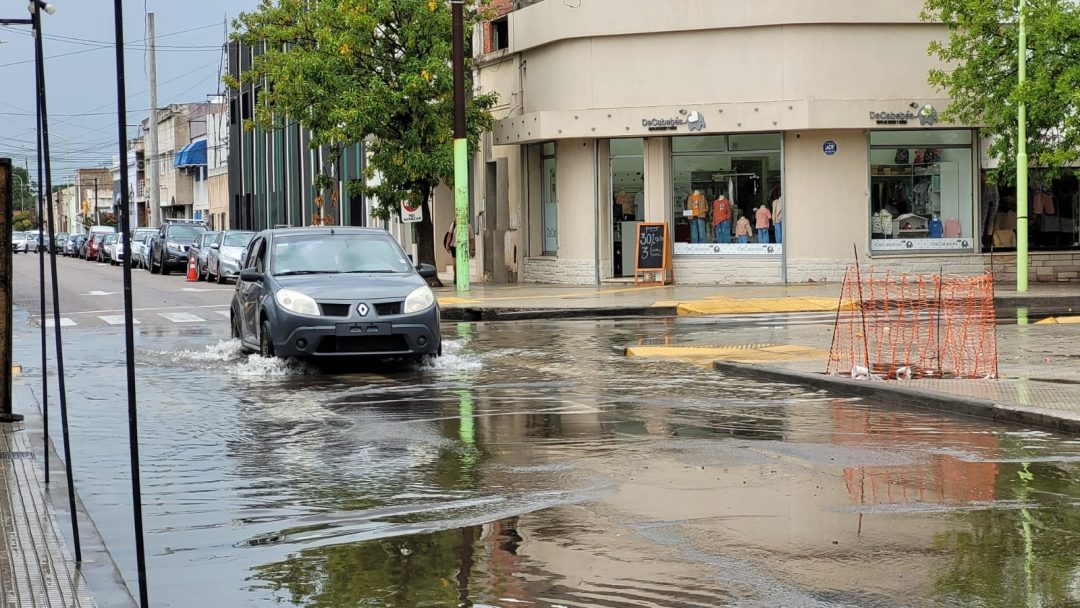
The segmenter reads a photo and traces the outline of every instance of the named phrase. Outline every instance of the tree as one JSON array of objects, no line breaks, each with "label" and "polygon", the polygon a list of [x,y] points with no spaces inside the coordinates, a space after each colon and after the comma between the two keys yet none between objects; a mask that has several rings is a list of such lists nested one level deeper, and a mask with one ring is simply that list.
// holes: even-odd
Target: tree
[{"label": "tree", "polygon": [[[315,180],[319,192],[312,218],[325,221],[337,204],[336,191],[329,186],[337,182],[337,161],[345,145],[365,141],[369,158],[365,179],[349,183],[350,190],[378,199],[377,217],[387,218],[400,213],[400,202],[408,200],[421,203],[424,214],[417,233],[419,262],[435,263],[435,239],[430,202],[439,182],[453,182],[452,117],[453,99],[451,9],[448,0],[266,0],[255,11],[244,13],[236,20],[237,39],[261,49],[250,70],[243,75],[243,82],[229,82],[230,86],[261,84],[253,123],[272,130],[292,120],[312,132],[311,146],[330,149],[329,161]],[[477,95],[467,102],[470,148],[474,150],[480,133],[491,127],[494,95]],[[467,29],[483,16],[487,1],[466,0]]]},{"label": "tree", "polygon": [[943,61],[946,67],[930,71],[929,82],[947,92],[953,101],[943,115],[944,119],[984,126],[984,132],[993,137],[989,153],[1001,161],[995,178],[1010,184],[1015,175],[1015,156],[1017,144],[1017,105],[1023,101],[1027,106],[1028,154],[1033,166],[1044,167],[1054,173],[1080,158],[1080,5],[1072,0],[1028,0],[1026,18],[1028,55],[1026,84],[1021,88],[1018,83],[1018,8],[1016,2],[987,2],[983,0],[925,0],[923,20],[945,23],[949,31],[948,40],[931,43],[930,52]]},{"label": "tree", "polygon": [[22,211],[29,211],[35,209],[37,204],[36,199],[36,192],[25,168],[21,167],[13,166],[12,195],[13,210]]}]

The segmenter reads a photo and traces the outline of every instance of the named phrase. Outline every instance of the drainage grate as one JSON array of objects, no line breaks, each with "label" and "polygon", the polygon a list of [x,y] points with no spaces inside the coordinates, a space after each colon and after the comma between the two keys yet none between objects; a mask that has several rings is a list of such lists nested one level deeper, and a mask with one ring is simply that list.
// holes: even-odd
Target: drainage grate
[{"label": "drainage grate", "polygon": [[33,453],[28,451],[0,451],[0,460],[33,459]]}]

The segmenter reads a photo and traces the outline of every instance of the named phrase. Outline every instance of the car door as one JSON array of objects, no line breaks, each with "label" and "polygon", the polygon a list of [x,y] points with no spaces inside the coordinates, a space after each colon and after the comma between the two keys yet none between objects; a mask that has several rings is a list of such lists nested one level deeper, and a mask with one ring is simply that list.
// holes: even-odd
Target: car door
[{"label": "car door", "polygon": [[[238,274],[237,281],[237,293],[241,310],[242,334],[244,338],[256,342],[258,341],[259,310],[259,302],[263,292],[263,281],[243,281]],[[260,237],[251,242],[243,269],[253,269],[265,274],[266,264],[266,238]]]},{"label": "car door", "polygon": [[225,232],[223,231],[217,235],[210,247],[207,257],[207,265],[208,273],[214,274],[215,276],[220,273],[219,265],[220,255],[220,248],[225,237]]}]

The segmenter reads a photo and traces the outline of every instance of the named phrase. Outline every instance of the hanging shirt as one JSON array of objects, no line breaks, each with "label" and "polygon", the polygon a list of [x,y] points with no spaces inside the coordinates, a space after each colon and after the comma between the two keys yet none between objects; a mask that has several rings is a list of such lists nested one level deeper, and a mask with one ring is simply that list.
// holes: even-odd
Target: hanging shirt
[{"label": "hanging shirt", "polygon": [[774,223],[782,223],[783,207],[783,201],[782,196],[776,198],[773,202],[772,207],[772,214]]},{"label": "hanging shirt", "polygon": [[731,220],[731,204],[729,200],[723,196],[713,201],[712,222],[714,226],[718,225],[722,222]]},{"label": "hanging shirt", "polygon": [[766,207],[762,206],[757,209],[755,213],[756,223],[756,228],[761,229],[765,229],[769,227],[772,216],[771,212]]},{"label": "hanging shirt", "polygon": [[960,238],[961,230],[961,225],[959,221],[955,219],[946,219],[943,224],[943,232],[945,238]]},{"label": "hanging shirt", "polygon": [[694,192],[688,198],[687,203],[687,207],[692,213],[693,217],[698,218],[704,218],[707,213],[707,202],[704,195],[699,192]]}]

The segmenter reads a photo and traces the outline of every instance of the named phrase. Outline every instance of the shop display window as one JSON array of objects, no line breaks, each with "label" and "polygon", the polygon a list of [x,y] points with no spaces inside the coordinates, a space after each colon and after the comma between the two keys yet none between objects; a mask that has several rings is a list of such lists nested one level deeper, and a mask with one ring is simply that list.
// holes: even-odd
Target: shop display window
[{"label": "shop display window", "polygon": [[956,250],[974,250],[975,234],[973,211],[974,192],[972,134],[971,130],[922,130],[918,131],[876,131],[870,133],[870,214],[871,250],[876,251]]},{"label": "shop display window", "polygon": [[[1055,176],[1036,169],[1030,172],[1028,197],[1029,211],[1028,243],[1031,250],[1071,250],[1080,249],[1080,182],[1076,174],[1068,173]],[[1009,251],[1016,249],[1017,199],[1015,186],[993,183],[985,171],[982,176],[981,211],[979,215],[980,239],[984,250]]]},{"label": "shop display window", "polygon": [[780,254],[783,237],[783,203],[781,188],[781,138],[779,134],[747,134],[720,136],[686,136],[672,138],[673,220],[674,254],[681,255]]}]

